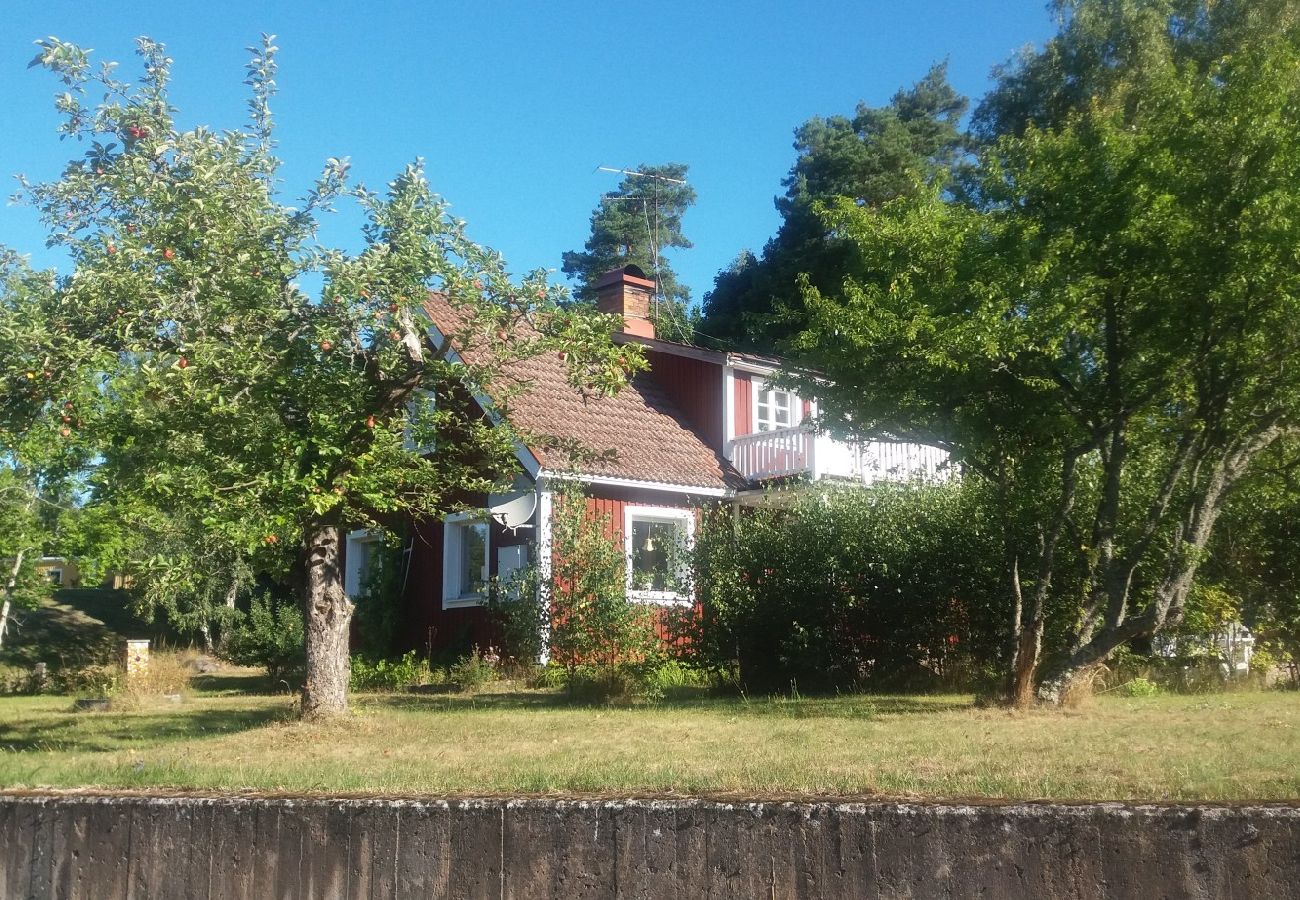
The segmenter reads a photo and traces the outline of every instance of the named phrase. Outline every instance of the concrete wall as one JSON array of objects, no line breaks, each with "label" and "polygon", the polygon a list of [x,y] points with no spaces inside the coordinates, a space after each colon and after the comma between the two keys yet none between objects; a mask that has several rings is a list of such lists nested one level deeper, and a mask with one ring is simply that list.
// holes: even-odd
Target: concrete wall
[{"label": "concrete wall", "polygon": [[1292,808],[1176,808],[1109,804],[974,806],[876,803],[779,803],[727,804],[703,801],[434,801],[235,799],[56,796],[0,796],[0,896],[7,898],[389,898],[400,897],[571,898],[964,897],[1014,898],[1139,897],[1289,897],[1300,891],[1300,810]]}]

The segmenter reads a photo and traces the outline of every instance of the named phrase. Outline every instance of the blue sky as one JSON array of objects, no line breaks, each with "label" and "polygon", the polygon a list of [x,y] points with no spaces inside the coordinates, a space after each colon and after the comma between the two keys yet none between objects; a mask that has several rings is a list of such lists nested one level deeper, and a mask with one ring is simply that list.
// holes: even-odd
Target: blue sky
[{"label": "blue sky", "polygon": [[[772,202],[793,160],[792,129],[811,116],[851,112],[859,100],[876,105],[947,57],[956,88],[976,98],[988,88],[990,68],[1026,44],[1043,42],[1054,30],[1045,0],[932,0],[908,2],[691,2],[623,3],[356,0],[279,3],[223,0],[136,3],[6,0],[0,39],[0,174],[50,178],[82,150],[57,140],[53,77],[27,68],[37,38],[51,34],[96,49],[95,58],[121,60],[119,74],[135,76],[132,38],[143,33],[166,43],[175,60],[173,96],[183,125],[241,126],[245,120],[244,49],[266,31],[278,35],[280,93],[275,103],[286,195],[300,197],[329,156],[349,156],[359,180],[378,188],[413,157],[424,156],[432,184],[469,223],[473,238],[503,252],[513,271],[559,267],[562,252],[582,247],[597,198],[618,180],[594,169],[673,161],[688,163],[699,200],[683,222],[695,246],[670,258],[697,300],[742,247],[758,251],[779,224]],[[0,208],[0,242],[31,255],[39,265],[57,265],[31,209],[4,203]],[[343,212],[322,234],[331,243],[354,247],[356,217]]]}]

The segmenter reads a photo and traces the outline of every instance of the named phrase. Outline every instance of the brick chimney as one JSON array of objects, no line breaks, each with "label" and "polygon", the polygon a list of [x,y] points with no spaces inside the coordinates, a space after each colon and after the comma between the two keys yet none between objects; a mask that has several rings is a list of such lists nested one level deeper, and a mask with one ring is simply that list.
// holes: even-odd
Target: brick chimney
[{"label": "brick chimney", "polygon": [[622,316],[624,323],[623,331],[628,334],[655,339],[655,329],[650,313],[656,286],[654,281],[648,278],[640,268],[634,265],[628,265],[603,274],[596,284],[597,306],[600,312]]}]

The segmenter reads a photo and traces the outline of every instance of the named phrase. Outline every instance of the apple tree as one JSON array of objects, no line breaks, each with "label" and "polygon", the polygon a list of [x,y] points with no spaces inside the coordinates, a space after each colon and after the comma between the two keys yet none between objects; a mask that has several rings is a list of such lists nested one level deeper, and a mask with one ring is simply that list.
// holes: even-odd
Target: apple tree
[{"label": "apple tree", "polygon": [[[300,589],[305,609],[307,668],[301,711],[312,718],[346,710],[352,604],[343,590],[340,543],[344,529],[374,527],[398,517],[440,515],[464,492],[487,490],[513,473],[515,436],[477,412],[470,398],[489,391],[503,413],[510,399],[494,380],[502,365],[544,353],[566,353],[573,390],[616,391],[640,359],[612,345],[610,318],[566,310],[541,272],[512,281],[499,254],[474,242],[429,186],[419,161],[402,170],[380,193],[351,183],[346,159],[329,159],[315,185],[293,206],[280,197],[271,108],[276,70],[273,38],[264,37],[248,64],[250,122],[240,129],[179,128],[167,89],[173,64],[157,41],[138,40],[142,74],[134,85],[118,79],[114,65],[93,67],[87,51],[52,37],[38,42],[37,64],[62,80],[60,131],[85,149],[52,183],[22,184],[21,197],[38,209],[53,245],[66,249],[73,268],[29,301],[48,325],[46,354],[80,394],[74,402],[56,381],[42,394],[37,423],[48,422],[70,402],[79,403],[68,437],[99,449],[97,482],[106,494],[197,519],[212,545],[236,549],[257,570],[277,572]],[[365,222],[355,251],[322,246],[316,238],[319,217],[345,202],[358,204]],[[443,293],[461,317],[454,334],[434,344],[423,303],[431,289]],[[452,339],[461,353],[478,347],[469,366],[448,350]],[[437,450],[423,456],[408,450],[412,440]]]},{"label": "apple tree", "polygon": [[76,476],[86,461],[85,447],[70,439],[79,415],[71,399],[41,415],[48,395],[56,391],[72,399],[77,392],[65,390],[64,376],[49,352],[49,324],[35,310],[37,299],[49,295],[52,283],[50,274],[36,272],[18,255],[0,248],[0,397],[0,551],[0,647],[12,633],[16,610],[34,608],[49,591],[50,585],[35,568],[42,553],[52,546],[72,504]]}]

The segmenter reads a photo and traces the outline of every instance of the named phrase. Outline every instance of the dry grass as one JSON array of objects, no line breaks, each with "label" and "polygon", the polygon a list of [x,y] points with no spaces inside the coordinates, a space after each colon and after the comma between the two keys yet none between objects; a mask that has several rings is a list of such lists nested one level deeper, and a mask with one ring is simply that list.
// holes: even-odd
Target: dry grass
[{"label": "dry grass", "polygon": [[136,709],[160,702],[165,698],[183,699],[191,694],[191,681],[195,673],[191,662],[198,654],[193,651],[157,652],[151,655],[147,666],[129,675],[119,673],[112,699],[113,707],[120,709]]},{"label": "dry grass", "polygon": [[550,692],[519,691],[475,696],[403,695],[358,697],[355,714],[338,723],[306,724],[293,720],[290,697],[200,694],[179,707],[143,704],[137,711],[71,714],[66,698],[0,698],[0,787],[145,787],[387,794],[674,794],[758,796],[863,795],[987,799],[1294,800],[1300,796],[1300,693],[1262,693],[1138,698],[1098,697],[1082,709],[1014,711],[976,708],[969,697],[864,697],[746,701],[705,697],[641,708],[574,707]]}]

